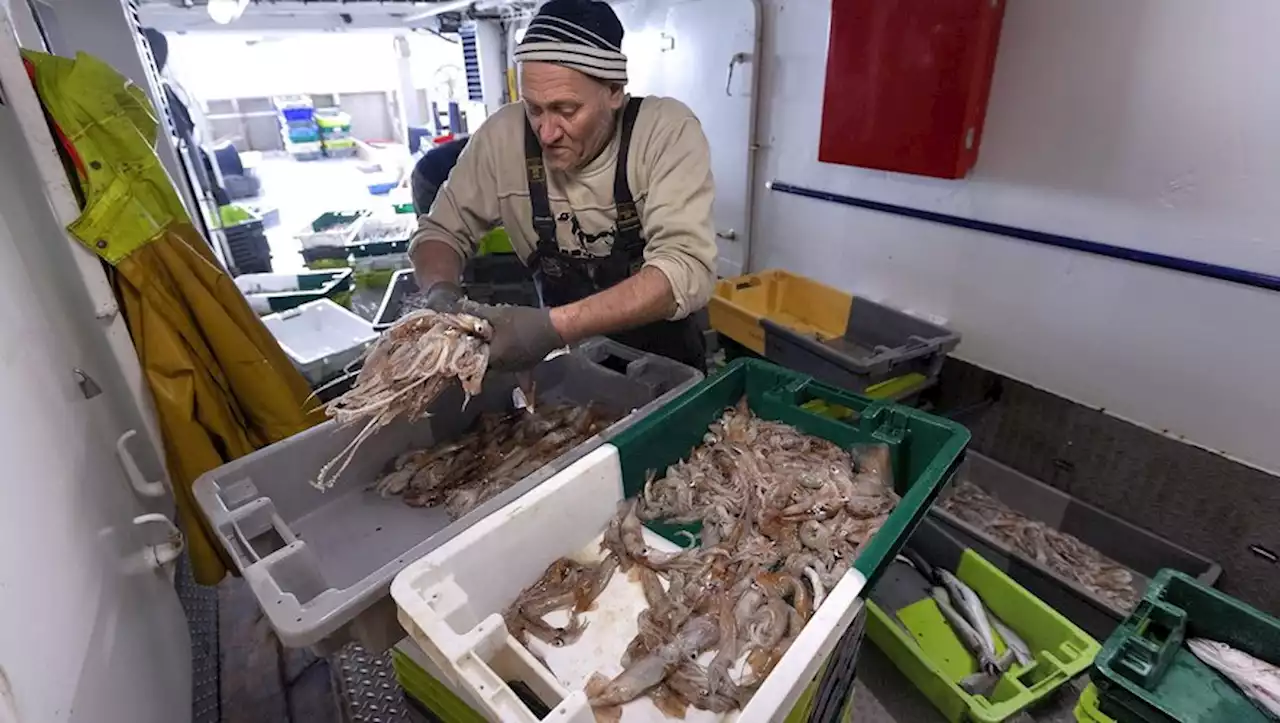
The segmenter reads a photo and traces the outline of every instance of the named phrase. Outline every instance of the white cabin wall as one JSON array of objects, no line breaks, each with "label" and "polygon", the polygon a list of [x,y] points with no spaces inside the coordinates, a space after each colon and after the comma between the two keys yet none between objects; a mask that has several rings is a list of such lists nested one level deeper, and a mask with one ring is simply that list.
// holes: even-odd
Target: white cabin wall
[{"label": "white cabin wall", "polygon": [[1280,50],[1271,31],[1280,21],[1280,4],[1265,0],[1205,3],[1188,0],[1011,1],[1007,9],[979,163],[967,181],[946,181],[819,163],[817,156],[830,3],[823,0],[765,0],[754,237],[750,268],[784,267],[870,298],[944,318],[964,336],[958,356],[1053,392],[1277,472],[1280,450],[1273,437],[1280,426],[1280,294],[769,191],[763,182],[772,180],[1280,275],[1280,132],[1280,88],[1265,69],[1280,65]]}]

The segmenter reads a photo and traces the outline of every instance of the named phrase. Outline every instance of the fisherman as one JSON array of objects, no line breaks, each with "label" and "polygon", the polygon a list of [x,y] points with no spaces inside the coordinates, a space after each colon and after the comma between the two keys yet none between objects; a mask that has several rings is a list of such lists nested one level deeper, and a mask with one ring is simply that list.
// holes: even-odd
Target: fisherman
[{"label": "fisherman", "polygon": [[440,144],[425,152],[415,165],[411,175],[412,204],[416,215],[420,216],[428,214],[440,189],[448,178],[468,140],[470,136],[462,135]]},{"label": "fisherman", "polygon": [[[704,339],[691,314],[705,305],[713,288],[716,251],[712,226],[713,185],[708,142],[695,115],[683,104],[670,98],[628,96],[622,25],[608,4],[595,0],[551,0],[538,9],[513,57],[520,65],[522,102],[503,107],[476,130],[411,242],[410,255],[428,307],[441,311],[465,310],[491,321],[490,367],[510,371],[528,370],[556,349],[597,334],[701,369],[705,364]],[[534,274],[542,307],[460,305],[459,273],[483,234],[500,224],[506,227],[515,251]]]}]

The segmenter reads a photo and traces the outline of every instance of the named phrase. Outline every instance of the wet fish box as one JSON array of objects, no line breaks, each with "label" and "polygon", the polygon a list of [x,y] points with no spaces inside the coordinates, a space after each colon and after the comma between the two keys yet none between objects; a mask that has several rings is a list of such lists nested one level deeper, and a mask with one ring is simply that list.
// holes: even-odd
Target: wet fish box
[{"label": "wet fish box", "polygon": [[[846,449],[859,444],[887,445],[895,490],[901,497],[878,531],[860,546],[852,567],[834,583],[785,651],[738,710],[724,714],[688,707],[685,721],[777,722],[795,707],[858,613],[866,586],[883,572],[959,465],[970,434],[960,425],[914,409],[857,396],[760,360],[741,358],[500,510],[493,513],[402,571],[391,585],[401,623],[452,692],[485,719],[529,723],[540,721],[592,723],[596,720],[585,690],[593,673],[612,677],[622,672],[621,657],[637,633],[637,616],[648,607],[643,586],[631,573],[611,575],[580,619],[586,624],[576,642],[555,646],[530,637],[527,648],[506,628],[502,612],[555,561],[566,557],[584,564],[601,559],[600,544],[623,500],[639,495],[649,479],[661,479],[668,467],[690,456],[724,412],[743,399],[757,418],[784,423]],[[653,522],[638,529],[651,556],[673,553],[704,529]],[[621,707],[621,723],[666,720],[666,715],[643,695]],[[804,408],[816,398],[853,411],[845,420],[833,420]]]},{"label": "wet fish box", "polygon": [[396,254],[403,255],[407,253],[410,241],[417,228],[417,221],[416,217],[396,216],[386,217],[372,216],[365,219],[354,238],[348,245],[348,251],[355,260]]},{"label": "wet fish box", "polygon": [[1280,665],[1280,620],[1175,570],[1163,570],[1155,576],[1135,610],[1114,631],[1098,655],[1090,675],[1097,692],[1098,711],[1106,718],[1135,723],[1266,723],[1274,721],[1222,675],[1193,654],[1185,643],[1197,638],[1220,642],[1273,666]]},{"label": "wet fish box", "polygon": [[[1176,569],[1214,586],[1222,571],[1217,563],[1116,517],[978,453],[970,452],[953,488],[931,509],[931,515],[953,536],[985,558],[1042,601],[1050,605],[1099,640],[1107,638],[1118,622],[1130,613],[1151,578],[1163,568]],[[979,509],[965,509],[965,485],[973,485],[993,503],[1024,519],[1071,536],[1128,570],[1132,578],[1127,592],[1105,594],[1088,582],[1091,575],[1101,578],[1109,573],[1087,559],[1064,558],[1060,569],[1054,569],[1047,556],[1040,560],[1032,545],[1019,547],[1008,517],[992,515],[990,502]],[[1042,534],[1028,540],[1043,540]]]},{"label": "wet fish box", "polygon": [[289,310],[307,302],[325,298],[332,299],[343,292],[349,291],[354,287],[351,269],[334,269],[330,270],[299,272],[295,274],[243,274],[234,279],[235,284],[245,296],[253,310],[261,315]]},{"label": "wet fish box", "polygon": [[305,228],[296,235],[304,251],[322,247],[345,247],[356,239],[362,226],[369,215],[368,210],[354,210],[352,211],[330,211],[322,214],[316,218]]},{"label": "wet fish box", "polygon": [[371,324],[349,310],[328,299],[321,299],[300,305],[292,309],[263,317],[263,322],[301,373],[314,386],[341,375],[347,366],[358,360],[378,336]]},{"label": "wet fish box", "polygon": [[362,446],[334,487],[323,492],[311,486],[322,466],[353,441],[361,425],[342,427],[333,419],[205,474],[193,485],[196,499],[221,545],[245,579],[283,645],[309,648],[326,655],[354,638],[373,651],[385,650],[404,636],[388,593],[393,577],[411,563],[535,487],[561,469],[643,419],[702,378],[701,373],[671,360],[646,354],[605,339],[593,339],[539,366],[535,373],[536,405],[595,405],[619,420],[454,522],[443,507],[412,508],[398,497],[383,497],[370,487],[406,451],[433,448],[459,439],[484,414],[513,410],[514,375],[492,372],[484,379],[483,392],[464,407],[462,389],[455,385],[434,403],[428,417],[411,422],[400,420],[379,431]]},{"label": "wet fish box", "polygon": [[[907,546],[910,554],[930,567],[948,571],[975,592],[992,615],[1025,645],[1026,660],[1009,659],[1003,672],[983,682],[973,676],[981,673],[977,656],[967,648],[932,593],[935,581],[925,577],[918,565],[896,560],[869,594],[867,636],[950,722],[996,723],[1013,718],[1054,694],[1074,677],[1088,669],[1100,647],[1097,641],[981,557],[944,532],[937,522],[929,518],[921,524]],[[996,655],[1002,658],[1011,647],[1008,637],[998,629],[993,634]],[[952,600],[952,609],[961,610]]]}]

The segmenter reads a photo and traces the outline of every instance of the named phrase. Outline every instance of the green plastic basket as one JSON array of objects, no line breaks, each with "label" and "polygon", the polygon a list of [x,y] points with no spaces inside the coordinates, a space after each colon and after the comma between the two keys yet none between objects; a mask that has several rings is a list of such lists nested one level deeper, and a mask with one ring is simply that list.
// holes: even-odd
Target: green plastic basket
[{"label": "green plastic basket", "polygon": [[[959,639],[931,598],[922,599],[897,610],[887,610],[869,600],[867,633],[871,640],[949,721],[999,722],[1010,718],[1047,698],[1072,678],[1088,669],[1099,649],[1099,644],[1067,619],[1035,597],[971,549],[963,549],[953,573],[979,595],[995,615],[1019,633],[1032,651],[1033,660],[1025,665],[1014,664],[987,696],[971,695],[960,688],[959,681],[978,670],[978,663]],[[997,652],[1004,653],[1004,641],[997,640]]]},{"label": "green plastic basket", "polygon": [[1280,662],[1280,620],[1179,572],[1167,568],[1158,573],[1135,610],[1117,627],[1097,658],[1090,676],[1098,692],[1101,711],[1125,723],[1268,723],[1272,720],[1223,677],[1199,660],[1183,645],[1186,639],[1199,637],[1219,641],[1272,664]]},{"label": "green plastic basket", "polygon": [[[868,579],[868,589],[896,555],[960,465],[970,434],[962,425],[921,411],[843,391],[767,362],[744,357],[615,437],[613,444],[618,447],[625,494],[630,497],[640,493],[651,470],[660,472],[689,455],[702,440],[708,426],[745,396],[750,409],[762,418],[788,423],[803,431],[846,447],[867,443],[883,443],[889,446],[895,486],[901,500],[877,534],[861,549],[853,566]],[[655,523],[649,527],[669,539],[679,539],[679,534],[699,532],[698,526]],[[848,409],[849,416],[835,420],[805,407],[816,400]]]},{"label": "green plastic basket", "polygon": [[1098,694],[1095,685],[1089,684],[1083,691],[1073,711],[1076,719],[1077,723],[1118,723],[1115,719],[1108,716],[1099,710]]},{"label": "green plastic basket", "polygon": [[405,653],[398,649],[392,649],[392,662],[397,680],[406,693],[411,696],[436,717],[449,723],[485,723],[485,719],[442,683],[425,671]]}]

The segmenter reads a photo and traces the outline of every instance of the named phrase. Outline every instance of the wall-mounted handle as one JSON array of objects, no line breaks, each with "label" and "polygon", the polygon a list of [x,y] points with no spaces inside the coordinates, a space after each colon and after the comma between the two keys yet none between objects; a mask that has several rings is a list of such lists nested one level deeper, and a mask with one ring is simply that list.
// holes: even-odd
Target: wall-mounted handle
[{"label": "wall-mounted handle", "polygon": [[130,429],[123,433],[116,442],[116,450],[118,458],[134,491],[140,496],[148,498],[159,498],[166,495],[166,487],[162,481],[147,481],[127,447],[128,442],[137,435],[136,430]]},{"label": "wall-mounted handle", "polygon": [[715,235],[719,238],[730,241],[733,241],[737,239],[737,235],[735,229],[729,229],[727,230],[717,230]]},{"label": "wall-mounted handle", "polygon": [[748,62],[751,57],[751,53],[739,52],[733,55],[729,62],[725,88],[725,92],[726,96],[732,97],[731,86],[733,76],[735,68],[738,64]]},{"label": "wall-mounted handle", "polygon": [[185,539],[182,533],[168,516],[158,513],[150,513],[135,517],[132,523],[138,526],[149,524],[160,524],[166,527],[168,534],[168,540],[161,544],[148,546],[143,552],[144,561],[150,567],[156,569],[162,569],[176,561],[185,548]]}]

